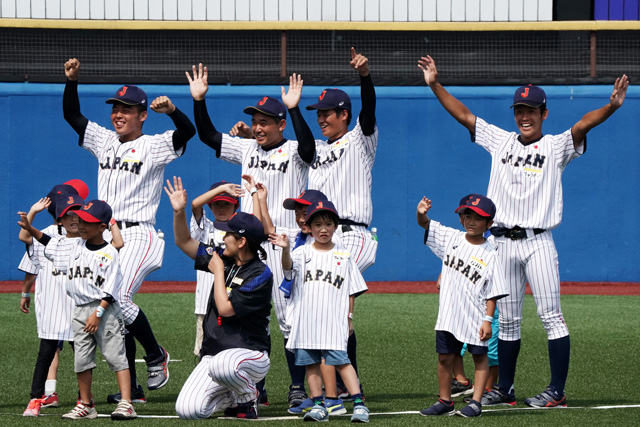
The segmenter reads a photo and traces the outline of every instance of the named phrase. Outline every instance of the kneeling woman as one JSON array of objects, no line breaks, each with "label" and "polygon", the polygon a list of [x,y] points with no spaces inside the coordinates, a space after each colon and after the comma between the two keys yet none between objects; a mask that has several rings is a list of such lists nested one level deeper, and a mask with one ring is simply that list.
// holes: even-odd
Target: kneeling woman
[{"label": "kneeling woman", "polygon": [[249,419],[257,418],[256,404],[257,394],[256,383],[265,377],[270,366],[268,353],[270,349],[269,320],[271,305],[272,273],[260,259],[267,257],[260,245],[266,238],[262,224],[255,216],[241,212],[236,214],[226,222],[215,221],[215,229],[226,231],[224,251],[199,242],[190,237],[185,211],[187,196],[180,179],[174,178],[174,187],[168,180],[165,189],[170,198],[174,214],[174,235],[177,246],[190,257],[196,260],[196,268],[207,270],[214,274],[214,283],[203,325],[204,335],[200,356],[201,360],[182,387],[176,402],[176,412],[181,419],[206,419],[216,412],[225,411],[225,415]]}]

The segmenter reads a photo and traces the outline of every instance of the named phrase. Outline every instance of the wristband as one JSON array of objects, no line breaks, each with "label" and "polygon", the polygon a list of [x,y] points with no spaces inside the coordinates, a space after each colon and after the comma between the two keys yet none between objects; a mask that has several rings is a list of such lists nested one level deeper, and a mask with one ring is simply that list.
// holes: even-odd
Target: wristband
[{"label": "wristband", "polygon": [[257,193],[257,189],[254,187],[249,190],[251,191],[249,191],[251,196]]},{"label": "wristband", "polygon": [[353,313],[348,313],[348,318],[353,320]]},{"label": "wristband", "polygon": [[109,221],[109,225],[111,226],[115,224],[116,224],[116,220],[113,218]]},{"label": "wristband", "polygon": [[103,315],[105,311],[105,308],[101,307],[103,306],[98,306],[96,309],[96,316],[99,318],[101,318]]},{"label": "wristband", "polygon": [[484,317],[484,321],[491,322],[489,323],[493,322],[493,316],[485,315]]},{"label": "wristband", "polygon": [[24,298],[30,298],[30,293],[26,292],[28,293],[23,293],[25,292],[21,293],[21,297]]}]

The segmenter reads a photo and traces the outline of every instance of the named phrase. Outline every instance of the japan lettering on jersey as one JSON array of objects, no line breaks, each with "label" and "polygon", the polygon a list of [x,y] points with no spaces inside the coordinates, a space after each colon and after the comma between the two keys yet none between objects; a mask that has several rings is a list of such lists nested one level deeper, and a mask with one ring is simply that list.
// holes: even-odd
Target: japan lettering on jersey
[{"label": "japan lettering on jersey", "polygon": [[45,256],[52,261],[56,269],[64,273],[67,279],[66,284],[66,292],[74,301],[76,305],[84,305],[103,298],[107,296],[111,296],[117,299],[122,280],[117,250],[110,244],[94,251],[86,248],[86,240],[62,238],[52,238],[45,249]]},{"label": "japan lettering on jersey", "polygon": [[467,241],[465,232],[444,226],[438,222],[431,219],[425,244],[442,260],[442,272],[440,282],[439,309],[435,330],[447,331],[454,335],[459,342],[486,347],[489,342],[480,340],[479,331],[485,315],[487,299],[505,297],[508,293],[505,277],[505,271],[498,256],[496,247],[488,241],[478,245],[472,244]]},{"label": "japan lettering on jersey", "polygon": [[133,141],[121,143],[118,134],[93,122],[89,122],[81,145],[99,160],[98,177],[98,198],[107,202],[112,208],[114,218],[120,221],[140,222],[154,224],[157,210],[161,199],[164,171],[167,164],[181,156],[184,150],[175,151],[173,147],[172,130],[156,135],[144,135]]},{"label": "japan lettering on jersey", "polygon": [[[295,220],[295,212],[283,208],[282,201],[287,198],[296,197],[307,188],[309,165],[302,160],[298,153],[298,142],[287,140],[281,145],[270,150],[265,150],[257,144],[256,140],[238,138],[223,134],[220,158],[231,163],[242,165],[242,174],[247,174],[252,176],[256,182],[263,183],[268,189],[267,204],[274,226],[294,228],[297,226]],[[253,212],[253,202],[251,197],[242,197],[241,202],[241,211],[251,213]]]},{"label": "japan lettering on jersey", "polygon": [[586,148],[586,139],[577,152],[574,147],[571,129],[559,135],[545,135],[538,141],[526,145],[519,142],[516,132],[508,132],[477,118],[476,123],[475,143],[486,149],[492,156],[491,174],[487,196],[493,200],[497,207],[497,212],[494,220],[497,226],[511,228],[518,226],[527,229],[553,229],[561,223],[563,202],[562,191],[562,173],[569,162],[583,154]]},{"label": "japan lettering on jersey", "polygon": [[316,140],[316,158],[309,171],[309,188],[321,191],[333,202],[342,219],[348,219],[357,223],[370,224],[372,219],[372,201],[371,196],[372,178],[371,174],[376,154],[378,139],[378,131],[377,127],[372,135],[368,136],[363,135],[359,120],[354,129],[338,140],[329,145],[327,141]]},{"label": "japan lettering on jersey", "polygon": [[291,326],[287,349],[314,349],[347,351],[349,296],[362,294],[368,289],[364,280],[350,254],[343,247],[336,245],[331,251],[318,251],[311,245],[302,245],[292,252],[294,283],[290,299],[292,317],[286,319]]}]

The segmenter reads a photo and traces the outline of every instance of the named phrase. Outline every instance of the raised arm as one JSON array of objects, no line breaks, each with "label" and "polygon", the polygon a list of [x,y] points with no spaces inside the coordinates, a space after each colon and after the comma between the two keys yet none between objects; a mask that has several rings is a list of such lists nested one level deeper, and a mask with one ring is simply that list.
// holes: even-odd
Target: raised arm
[{"label": "raised arm", "polygon": [[[36,214],[47,208],[51,204],[50,198],[46,197],[41,199],[32,206],[28,212],[27,216],[29,223],[33,223]],[[18,236],[20,241],[28,245],[32,245],[33,241],[32,235],[26,230],[23,228],[21,228]]]},{"label": "raised arm", "polygon": [[429,226],[430,220],[427,215],[428,210],[431,208],[431,201],[424,196],[417,206],[417,221],[418,225],[427,230]]},{"label": "raised arm", "polygon": [[423,72],[425,81],[441,104],[449,114],[472,133],[475,133],[475,127],[476,117],[464,104],[447,92],[443,86],[438,81],[438,74],[434,60],[429,56],[421,58],[418,62],[418,66]]},{"label": "raised arm", "polygon": [[269,242],[274,245],[282,248],[282,255],[281,259],[282,265],[284,270],[288,271],[292,269],[293,265],[292,259],[291,257],[289,240],[286,234],[282,234],[270,233],[269,238]]},{"label": "raised arm", "polygon": [[[294,130],[298,139],[298,153],[301,159],[307,164],[311,164],[315,158],[315,141],[311,132],[302,116],[298,106],[301,96],[303,85],[303,81],[300,75],[294,73],[290,77],[289,88],[287,92],[283,86],[281,88],[281,95],[283,103],[287,108],[291,119],[294,126]],[[298,137],[298,133],[297,129],[300,129],[303,138]]]},{"label": "raised arm", "polygon": [[208,69],[200,63],[197,69],[195,65],[192,66],[193,77],[187,72],[185,73],[190,85],[190,91],[194,101],[194,117],[196,126],[200,140],[216,151],[216,154],[219,158],[221,149],[222,135],[214,126],[207,111],[205,100],[205,96],[208,90]]},{"label": "raised arm", "polygon": [[110,230],[112,237],[111,245],[115,247],[118,251],[123,247],[124,247],[124,241],[120,230],[116,222],[113,218],[110,222]]},{"label": "raised arm", "polygon": [[362,108],[359,117],[360,125],[365,136],[369,136],[373,134],[375,130],[376,119],[375,115],[376,105],[376,97],[374,85],[371,79],[368,58],[363,55],[356,52],[355,48],[351,47],[351,57],[350,66],[359,72],[361,85],[361,98]]},{"label": "raised arm", "polygon": [[253,214],[262,223],[262,218],[261,207],[259,198],[258,193],[257,184],[251,175],[245,174],[240,177],[247,182],[245,182],[245,187],[251,198],[252,198]]},{"label": "raised arm", "polygon": [[80,106],[77,89],[78,83],[78,74],[80,66],[80,62],[75,58],[69,60],[64,64],[67,80],[63,96],[63,114],[65,119],[72,127],[81,138],[84,134],[89,120],[81,114]]},{"label": "raised arm", "polygon": [[261,221],[263,225],[266,234],[268,235],[272,233],[275,233],[276,229],[269,214],[267,203],[268,191],[265,185],[261,183],[257,183],[256,185],[258,200],[260,205]]},{"label": "raised arm", "polygon": [[625,99],[629,82],[627,76],[623,75],[622,77],[616,79],[613,90],[609,103],[598,109],[585,114],[571,129],[574,145],[576,149],[580,146],[586,135],[591,129],[607,120],[617,109],[621,107]]},{"label": "raised arm", "polygon": [[164,96],[159,96],[151,103],[150,107],[154,112],[166,114],[171,118],[177,130],[172,134],[173,146],[175,151],[186,150],[187,142],[196,134],[196,129],[187,116],[176,107],[168,97]]},{"label": "raised arm", "polygon": [[174,183],[173,187],[168,179],[165,187],[165,191],[168,195],[174,212],[173,229],[174,227],[174,238],[177,246],[188,256],[193,259],[196,258],[199,242],[195,240],[191,237],[185,211],[187,203],[187,193],[183,188],[181,178],[173,178]]},{"label": "raised arm", "polygon": [[244,195],[244,191],[241,186],[241,185],[230,183],[229,184],[221,185],[199,196],[192,201],[192,211],[197,223],[200,223],[203,213],[203,207],[211,201],[215,197],[223,193],[226,193],[234,197],[241,197]]}]

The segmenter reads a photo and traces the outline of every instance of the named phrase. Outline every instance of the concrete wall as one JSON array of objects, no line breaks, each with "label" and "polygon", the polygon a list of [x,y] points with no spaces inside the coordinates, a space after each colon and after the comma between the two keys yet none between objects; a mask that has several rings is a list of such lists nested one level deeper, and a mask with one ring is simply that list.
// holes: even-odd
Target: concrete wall
[{"label": "concrete wall", "polygon": [[[415,208],[420,198],[426,194],[433,202],[431,217],[451,226],[458,226],[457,214],[452,213],[462,195],[472,192],[486,193],[491,158],[484,150],[470,142],[468,132],[448,116],[427,87],[377,87],[380,140],[374,172],[374,225],[378,228],[380,244],[377,263],[365,273],[366,280],[435,280],[440,270],[438,259],[422,244],[423,233],[415,222]],[[587,153],[569,165],[564,175],[565,202],[563,223],[554,233],[560,257],[561,279],[581,281],[640,281],[640,221],[634,219],[640,210],[639,122],[640,91],[631,86],[624,106],[604,124],[589,133]],[[77,146],[77,136],[62,118],[61,104],[63,85],[0,83],[0,133],[4,140],[5,153],[0,159],[0,190],[2,195],[0,233],[5,255],[0,261],[0,280],[18,279],[22,276],[16,268],[25,250],[18,240],[17,211],[26,210],[55,184],[79,177],[89,184],[92,198],[96,197],[97,162],[89,153]],[[207,190],[210,183],[222,180],[239,181],[240,168],[215,158],[214,152],[196,138],[190,142],[185,155],[167,167],[166,176],[181,175],[191,198]],[[559,86],[546,88],[550,112],[544,128],[547,133],[562,133],[587,112],[608,103],[611,86]],[[263,95],[279,96],[280,87],[266,86],[253,87],[211,86],[207,100],[213,121],[219,129],[228,130],[238,120],[248,118],[241,111]],[[510,130],[515,129],[510,108],[514,87],[450,87],[450,91],[478,115],[495,124]],[[192,262],[174,246],[172,232],[172,213],[167,197],[163,194],[156,225],[165,232],[167,243],[163,268],[149,277],[154,280],[195,280]],[[81,110],[89,118],[109,128],[109,107],[104,102],[118,87],[114,85],[80,85]],[[192,118],[192,102],[187,86],[148,86],[143,86],[150,99],[163,94],[169,95],[176,104]],[[162,132],[173,125],[169,118],[151,112],[144,129],[146,133]],[[305,86],[301,106],[311,104],[323,88]],[[316,137],[320,137],[313,112],[302,110]],[[354,101],[354,111],[359,112],[359,88],[347,87]],[[35,223],[42,228],[50,223],[50,217],[42,214]],[[285,137],[295,138],[290,124],[285,131]]]}]

